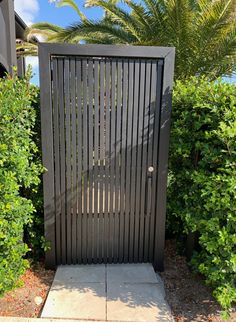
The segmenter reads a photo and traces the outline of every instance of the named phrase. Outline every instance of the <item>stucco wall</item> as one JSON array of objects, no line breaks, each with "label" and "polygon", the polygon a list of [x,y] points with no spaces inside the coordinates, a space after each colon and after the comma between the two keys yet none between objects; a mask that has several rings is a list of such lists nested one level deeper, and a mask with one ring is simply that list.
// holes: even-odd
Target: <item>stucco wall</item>
[{"label": "stucco wall", "polygon": [[14,5],[14,1],[12,0],[4,0],[0,1],[0,64],[7,70],[5,71],[11,72],[12,65],[16,65],[16,52],[15,41],[16,37],[15,30],[15,22]]}]

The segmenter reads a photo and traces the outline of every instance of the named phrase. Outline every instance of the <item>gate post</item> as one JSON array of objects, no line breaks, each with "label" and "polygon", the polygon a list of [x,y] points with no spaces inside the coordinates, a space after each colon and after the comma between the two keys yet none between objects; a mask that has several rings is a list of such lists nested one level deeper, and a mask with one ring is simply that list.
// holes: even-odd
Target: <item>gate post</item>
[{"label": "gate post", "polygon": [[56,264],[55,247],[55,207],[54,184],[54,166],[53,159],[54,161],[53,150],[53,137],[52,114],[51,85],[50,78],[51,80],[51,74],[50,55],[46,48],[39,44],[39,68],[42,72],[40,74],[40,83],[45,85],[40,87],[40,98],[41,120],[42,153],[42,157],[43,165],[46,169],[46,171],[43,175],[43,186],[44,208],[44,226],[45,234],[44,234],[46,241],[50,243],[50,249],[46,251],[45,258],[45,266],[48,268],[54,268]]},{"label": "gate post", "polygon": [[155,236],[154,249],[154,261],[153,265],[155,270],[162,271],[164,270],[164,255],[165,233],[166,205],[166,189],[167,185],[168,165],[169,140],[170,136],[171,109],[172,105],[172,87],[174,71],[174,67],[175,49],[171,47],[164,59],[163,82],[161,108],[160,122],[159,133],[158,166],[157,183],[156,196],[157,200],[156,213]]}]

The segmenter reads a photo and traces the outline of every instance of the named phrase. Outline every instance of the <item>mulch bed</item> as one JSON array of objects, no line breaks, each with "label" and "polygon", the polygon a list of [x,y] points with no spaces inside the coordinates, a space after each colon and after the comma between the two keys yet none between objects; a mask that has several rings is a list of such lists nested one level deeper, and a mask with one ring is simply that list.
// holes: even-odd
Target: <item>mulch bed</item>
[{"label": "mulch bed", "polygon": [[[191,321],[205,321],[214,322],[223,321],[220,317],[220,307],[212,296],[212,291],[210,287],[205,285],[203,279],[200,275],[196,275],[191,272],[186,262],[186,258],[177,254],[175,241],[171,240],[166,241],[165,258],[165,271],[161,275],[164,281],[166,292],[166,298],[171,308],[176,321],[180,322]],[[236,313],[234,309],[231,317],[230,322],[236,321]]]},{"label": "mulch bed", "polygon": [[42,264],[29,268],[22,277],[21,280],[23,282],[23,286],[16,289],[7,293],[6,293],[4,297],[0,298],[0,316],[30,317],[37,317],[39,316],[47,296],[50,287],[52,283],[55,272],[49,270],[45,270]]},{"label": "mulch bed", "polygon": [[[176,321],[180,322],[195,321],[203,321],[216,322],[223,321],[220,317],[220,307],[211,295],[212,290],[204,284],[204,280],[201,276],[192,274],[187,264],[185,257],[178,255],[176,249],[175,241],[170,240],[166,242],[165,257],[165,272],[161,273],[165,286],[167,300],[171,308]],[[4,298],[0,298],[0,316],[31,317],[39,317],[41,311],[45,301],[55,273],[54,271],[46,270],[41,264],[27,270],[22,277],[23,286],[5,294]],[[233,312],[230,322],[236,321],[236,311]]]}]

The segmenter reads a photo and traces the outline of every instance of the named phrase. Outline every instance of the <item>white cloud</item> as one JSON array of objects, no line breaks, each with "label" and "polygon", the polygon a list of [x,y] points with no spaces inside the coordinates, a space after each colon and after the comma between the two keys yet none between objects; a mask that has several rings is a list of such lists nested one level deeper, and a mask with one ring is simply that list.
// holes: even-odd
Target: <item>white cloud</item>
[{"label": "white cloud", "polygon": [[14,2],[15,10],[19,15],[25,22],[28,25],[32,25],[30,24],[34,23],[35,18],[37,15],[39,11],[39,5],[38,0],[15,0]]}]

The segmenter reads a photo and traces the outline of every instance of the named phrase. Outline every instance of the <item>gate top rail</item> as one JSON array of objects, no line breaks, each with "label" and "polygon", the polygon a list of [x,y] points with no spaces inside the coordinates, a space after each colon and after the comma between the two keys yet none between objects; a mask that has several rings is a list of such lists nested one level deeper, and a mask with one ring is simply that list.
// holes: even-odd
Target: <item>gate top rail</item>
[{"label": "gate top rail", "polygon": [[87,45],[81,44],[76,45],[72,44],[48,43],[39,43],[39,52],[43,51],[44,54],[61,56],[68,55],[83,56],[87,56],[120,57],[145,58],[158,58],[163,59],[167,58],[174,59],[175,51],[175,47],[166,47],[144,46],[116,45],[108,45],[86,44]]}]

